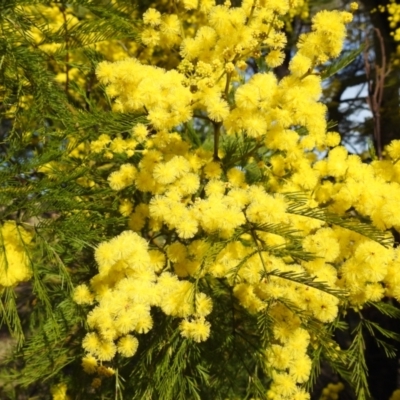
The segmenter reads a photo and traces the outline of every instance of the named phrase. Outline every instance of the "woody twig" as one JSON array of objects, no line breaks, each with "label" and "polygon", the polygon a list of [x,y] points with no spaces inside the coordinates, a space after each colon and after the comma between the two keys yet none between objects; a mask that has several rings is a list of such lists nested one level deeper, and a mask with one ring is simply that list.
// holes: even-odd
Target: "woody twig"
[{"label": "woody twig", "polygon": [[372,77],[372,64],[368,58],[368,53],[369,45],[368,36],[366,39],[366,49],[363,54],[368,87],[368,92],[367,101],[373,116],[374,130],[374,139],[378,158],[382,160],[382,143],[381,120],[381,108],[383,97],[385,79],[388,75],[391,69],[387,66],[387,62],[383,38],[379,29],[374,28],[379,41],[379,45],[381,50],[381,63],[380,67],[375,61],[374,69],[375,73],[375,77]]}]

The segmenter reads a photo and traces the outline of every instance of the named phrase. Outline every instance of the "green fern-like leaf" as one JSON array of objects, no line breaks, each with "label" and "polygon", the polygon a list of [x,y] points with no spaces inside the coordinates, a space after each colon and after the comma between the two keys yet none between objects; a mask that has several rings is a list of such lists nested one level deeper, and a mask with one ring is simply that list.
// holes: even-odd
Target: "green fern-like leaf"
[{"label": "green fern-like leaf", "polygon": [[326,69],[321,72],[321,78],[324,80],[336,74],[348,65],[352,63],[365,49],[365,45],[361,45],[358,49],[356,49],[346,52],[337,60],[330,65]]},{"label": "green fern-like leaf", "polygon": [[371,224],[365,223],[351,216],[345,217],[340,217],[322,208],[311,208],[306,205],[308,200],[304,197],[304,194],[295,193],[285,194],[288,199],[292,200],[292,204],[288,207],[287,212],[294,214],[316,219],[323,221],[330,225],[335,225],[352,231],[358,233],[375,241],[386,247],[390,247],[392,244],[392,239],[386,235],[383,231],[377,229]]}]

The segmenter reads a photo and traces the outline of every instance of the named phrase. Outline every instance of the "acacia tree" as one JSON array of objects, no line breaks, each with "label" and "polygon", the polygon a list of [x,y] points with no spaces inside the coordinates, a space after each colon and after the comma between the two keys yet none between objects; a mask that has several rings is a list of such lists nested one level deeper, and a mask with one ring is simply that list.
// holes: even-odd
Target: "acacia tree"
[{"label": "acacia tree", "polygon": [[[397,161],[400,156],[400,142],[394,141],[387,149],[385,159],[366,164],[356,155],[349,155],[325,119],[326,107],[320,102],[322,79],[330,76],[345,62],[339,57],[352,15],[349,11],[322,11],[312,16],[311,31],[300,35],[286,76],[277,78],[276,70],[284,63],[287,41],[284,30],[296,16],[304,14],[305,3],[286,0],[215,4],[211,1],[183,1],[137,12],[124,2],[100,5],[81,0],[73,3],[4,4],[1,17],[3,55],[2,62],[3,119],[10,124],[4,131],[2,186],[0,283],[2,292],[2,319],[15,339],[15,350],[5,362],[0,377],[3,394],[12,398],[33,395],[67,398],[208,399],[242,398],[309,399],[323,362],[329,364],[358,398],[369,398],[364,349],[364,330],[397,339],[396,334],[365,318],[360,310],[371,308],[395,318],[400,315],[392,300],[400,298],[398,257],[393,234],[400,226],[396,210],[400,179]],[[379,336],[375,338],[390,357],[396,350]],[[348,346],[336,338],[337,329],[348,334]],[[354,313],[350,327],[344,316]]]}]

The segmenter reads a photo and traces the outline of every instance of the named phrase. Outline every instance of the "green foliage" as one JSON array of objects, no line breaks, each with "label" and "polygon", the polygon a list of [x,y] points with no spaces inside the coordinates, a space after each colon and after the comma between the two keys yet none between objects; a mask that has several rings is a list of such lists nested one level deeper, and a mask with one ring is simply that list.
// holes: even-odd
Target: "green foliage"
[{"label": "green foliage", "polygon": [[[64,375],[69,379],[75,379],[68,371],[80,371],[81,339],[82,310],[71,301],[71,293],[77,281],[90,275],[93,268],[92,254],[94,246],[106,237],[120,232],[126,221],[118,213],[118,201],[104,183],[112,164],[93,170],[87,158],[71,158],[71,154],[80,144],[97,137],[99,130],[110,135],[125,134],[139,119],[134,115],[111,113],[107,105],[99,106],[99,97],[103,98],[102,88],[94,82],[94,64],[105,57],[89,45],[111,38],[119,40],[136,39],[137,32],[130,15],[133,9],[130,5],[95,4],[83,0],[70,5],[82,20],[70,27],[64,24],[56,31],[50,29],[48,23],[39,19],[40,12],[32,1],[2,2],[0,16],[0,111],[1,115],[0,182],[0,223],[12,219],[35,235],[35,248],[29,255],[33,276],[31,282],[24,285],[26,293],[22,294],[12,288],[0,289],[0,326],[6,327],[17,345],[8,359],[1,359],[0,398],[19,398],[31,386],[45,392]],[[86,80],[86,92],[72,80],[67,87],[57,82],[56,75],[73,67],[81,71]],[[42,45],[55,43],[63,45],[54,53],[44,51]],[[38,44],[30,32],[34,27],[44,36]],[[82,185],[82,180],[93,180],[99,186],[95,188]],[[47,2],[37,1],[37,7],[49,6]],[[62,166],[62,170],[50,166],[55,162]],[[104,208],[108,209],[108,218],[104,218]],[[65,7],[61,3],[53,7]],[[92,19],[86,19],[89,12]],[[25,310],[21,313],[22,304]]]},{"label": "green foliage", "polygon": [[327,79],[333,76],[339,72],[352,63],[353,63],[356,58],[365,51],[365,45],[361,45],[359,48],[345,52],[338,59],[333,62],[325,69],[321,73],[321,79]]},{"label": "green foliage", "polygon": [[[118,356],[111,362],[104,362],[104,367],[114,368],[114,376],[104,378],[99,390],[93,383],[93,376],[82,372],[82,340],[89,327],[86,319],[91,308],[72,302],[73,291],[79,283],[91,280],[98,271],[93,254],[99,243],[114,237],[127,229],[127,218],[118,211],[126,193],[138,203],[150,198],[130,187],[118,192],[111,189],[106,178],[122,164],[140,162],[142,147],[135,154],[116,153],[106,161],[95,152],[84,151],[101,133],[111,138],[128,137],[134,125],[148,122],[145,113],[119,113],[112,111],[112,97],[98,82],[95,73],[96,65],[109,56],[94,45],[113,40],[129,55],[129,43],[138,39],[141,25],[135,18],[135,8],[130,1],[100,2],[81,0],[51,4],[63,13],[64,22],[55,30],[47,20],[37,20],[37,10],[21,6],[49,6],[48,2],[15,0],[0,3],[0,227],[6,220],[15,220],[18,227],[34,234],[35,246],[27,251],[33,278],[21,285],[20,291],[12,287],[0,288],[0,326],[14,345],[11,353],[0,360],[0,397],[20,400],[36,389],[42,399],[60,382],[74,388],[75,399],[235,399],[266,398],[272,375],[265,367],[266,349],[274,343],[272,305],[282,305],[299,317],[299,326],[311,333],[312,373],[305,386],[311,392],[325,362],[355,388],[358,398],[366,400],[369,396],[363,332],[368,331],[389,356],[394,356],[396,348],[384,339],[399,339],[398,334],[384,329],[374,322],[361,319],[353,333],[350,349],[337,349],[333,337],[337,330],[350,330],[340,317],[325,325],[284,297],[264,302],[265,308],[256,314],[244,308],[229,282],[240,283],[240,273],[252,256],[257,256],[264,267],[262,280],[277,279],[332,295],[345,303],[347,294],[345,290],[332,289],[329,284],[308,273],[270,269],[264,264],[267,256],[282,258],[289,265],[316,260],[316,255],[304,249],[302,232],[286,223],[247,223],[237,229],[231,237],[223,239],[216,234],[209,234],[206,241],[209,247],[202,261],[201,270],[213,263],[223,248],[232,243],[251,244],[255,249],[234,266],[222,280],[214,277],[189,278],[196,291],[207,294],[214,299],[212,334],[206,342],[198,343],[181,336],[177,320],[153,308],[154,328],[140,336],[139,351],[131,359]],[[268,150],[263,142],[246,135],[226,135],[221,138],[221,167],[224,175],[233,167],[244,172],[249,184],[269,185],[268,176],[272,156],[281,153]],[[337,226],[350,230],[388,247],[393,245],[391,238],[351,211],[340,217],[322,208],[308,207],[308,193],[285,193],[289,213],[321,221],[328,227]],[[179,127],[179,134],[196,149],[212,147],[210,129],[201,117],[199,122],[188,122]],[[164,226],[153,236],[145,236],[146,241],[166,252],[159,243],[189,243]],[[345,55],[322,72],[322,78],[328,78],[352,62],[364,49],[358,49]],[[389,317],[400,318],[400,311],[392,304],[383,301],[367,303]],[[285,240],[280,244],[268,245],[262,234],[278,235]],[[296,127],[295,131],[301,136],[308,134],[306,127]],[[45,45],[59,44],[55,52],[47,51]],[[71,26],[67,21],[72,15],[77,20]],[[35,30],[40,31],[40,41],[31,32]],[[72,68],[77,71],[76,80],[71,75]]]},{"label": "green foliage", "polygon": [[356,232],[377,242],[386,247],[391,247],[393,243],[393,239],[382,231],[379,230],[375,227],[356,218],[352,218],[350,214],[347,218],[341,218],[336,215],[321,208],[311,208],[307,206],[307,198],[302,194],[292,193],[287,195],[287,197],[295,201],[289,208],[289,212],[295,214],[314,218],[325,222],[331,225],[336,225],[354,232]]}]

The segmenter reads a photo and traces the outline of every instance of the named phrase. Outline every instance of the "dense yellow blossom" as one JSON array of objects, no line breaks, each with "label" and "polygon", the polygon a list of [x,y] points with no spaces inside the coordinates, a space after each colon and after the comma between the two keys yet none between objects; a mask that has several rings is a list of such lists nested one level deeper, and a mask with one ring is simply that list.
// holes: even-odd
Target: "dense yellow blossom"
[{"label": "dense yellow blossom", "polygon": [[16,285],[21,282],[29,280],[32,275],[31,261],[29,257],[28,249],[33,238],[32,234],[19,225],[17,225],[15,221],[6,221],[0,227],[0,287],[8,287]]},{"label": "dense yellow blossom", "polygon": [[131,335],[127,335],[119,339],[118,344],[118,352],[125,357],[132,357],[136,352],[138,345],[138,340],[134,337]]},{"label": "dense yellow blossom", "polygon": [[70,400],[70,396],[67,395],[67,385],[64,383],[59,383],[51,388],[52,398],[54,400]]},{"label": "dense yellow blossom", "polygon": [[[174,323],[182,338],[199,343],[213,337],[216,282],[221,283],[231,298],[234,314],[243,312],[252,317],[267,314],[271,321],[269,342],[266,346],[263,367],[272,379],[267,396],[276,399],[310,399],[304,385],[310,377],[312,365],[311,346],[318,350],[319,341],[311,336],[311,322],[322,327],[331,324],[345,307],[359,308],[369,301],[379,301],[385,296],[400,298],[399,252],[378,242],[368,234],[341,227],[340,216],[350,226],[358,218],[369,219],[376,230],[400,229],[400,218],[396,213],[396,202],[400,195],[400,169],[395,166],[400,156],[400,146],[395,141],[386,150],[389,159],[365,165],[358,156],[349,155],[336,132],[327,132],[326,107],[320,102],[322,83],[316,68],[339,55],[352,14],[345,11],[320,11],[313,17],[311,31],[300,35],[296,52],[289,65],[289,74],[280,80],[271,70],[282,62],[286,38],[283,32],[284,20],[299,3],[282,0],[253,2],[245,1],[238,7],[206,1],[183,0],[167,15],[151,7],[144,13],[141,40],[148,50],[172,52],[178,60],[174,67],[147,65],[143,58],[128,58],[114,63],[102,62],[97,69],[97,76],[114,102],[114,111],[141,113],[147,119],[131,128],[130,139],[101,135],[89,145],[96,156],[108,159],[125,155],[130,158],[109,174],[108,183],[118,196],[120,213],[126,218],[129,229],[97,246],[95,253],[98,271],[87,286],[77,286],[73,297],[78,304],[93,304],[87,318],[89,331],[83,340],[85,370],[92,374],[98,362],[110,361],[118,354],[129,358],[141,349],[141,335],[148,333],[157,323],[151,310],[156,308]],[[188,126],[195,126],[198,118],[213,138],[214,150],[188,140]],[[262,57],[269,68],[253,74],[244,73],[247,59]],[[244,143],[243,147],[230,151],[229,143]],[[196,22],[188,29],[185,19],[188,15]]]},{"label": "dense yellow blossom", "polygon": [[98,365],[97,359],[95,357],[91,356],[85,356],[82,360],[82,366],[84,371],[89,374],[93,374],[97,371]]},{"label": "dense yellow blossom", "polygon": [[94,296],[93,296],[86,284],[81,284],[75,288],[73,296],[74,301],[78,304],[92,304],[94,300]]},{"label": "dense yellow blossom", "polygon": [[337,399],[339,395],[339,392],[343,391],[345,387],[343,383],[339,382],[335,384],[333,383],[329,383],[322,391],[321,395],[320,400],[326,400]]},{"label": "dense yellow blossom", "polygon": [[201,342],[206,340],[210,334],[210,323],[203,318],[201,318],[191,321],[187,320],[183,320],[180,325],[181,335],[184,337],[193,339],[196,342]]}]

